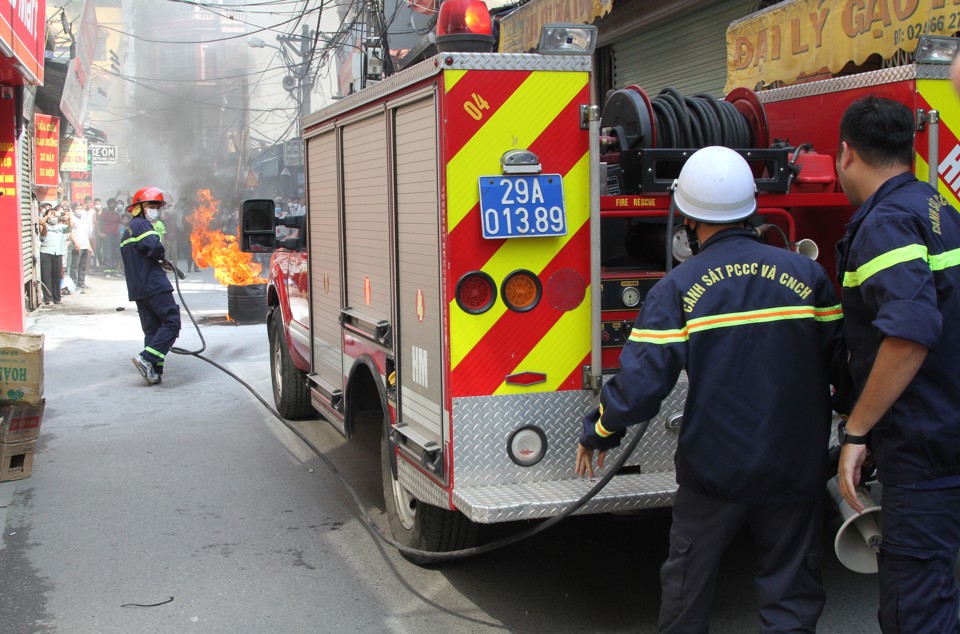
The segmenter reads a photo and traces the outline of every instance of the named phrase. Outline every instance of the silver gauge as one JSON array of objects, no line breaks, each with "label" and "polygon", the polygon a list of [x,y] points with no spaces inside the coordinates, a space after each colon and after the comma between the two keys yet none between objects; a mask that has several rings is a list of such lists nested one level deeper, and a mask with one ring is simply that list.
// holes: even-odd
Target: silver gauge
[{"label": "silver gauge", "polygon": [[630,286],[628,287],[624,287],[622,291],[622,301],[625,306],[631,308],[635,307],[640,303],[641,297],[640,291],[635,287]]}]

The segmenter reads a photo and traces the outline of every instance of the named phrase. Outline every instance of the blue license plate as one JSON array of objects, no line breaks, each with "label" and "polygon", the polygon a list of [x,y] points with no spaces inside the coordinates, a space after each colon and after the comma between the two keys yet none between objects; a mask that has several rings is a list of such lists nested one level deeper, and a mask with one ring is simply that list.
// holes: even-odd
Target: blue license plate
[{"label": "blue license plate", "polygon": [[479,180],[482,233],[484,238],[493,239],[523,237],[546,237],[567,235],[565,204],[561,176],[557,174],[535,175],[511,175],[483,176]]}]

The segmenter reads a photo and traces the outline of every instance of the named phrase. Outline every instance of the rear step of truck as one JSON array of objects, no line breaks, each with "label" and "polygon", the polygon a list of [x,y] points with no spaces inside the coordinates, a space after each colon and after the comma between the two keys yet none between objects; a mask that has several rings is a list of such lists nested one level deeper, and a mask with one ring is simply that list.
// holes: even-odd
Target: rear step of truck
[{"label": "rear step of truck", "polygon": [[[539,482],[460,488],[454,489],[453,500],[458,509],[472,521],[480,523],[493,523],[551,517],[559,513],[585,495],[602,477],[602,473],[592,479],[575,479],[547,482]],[[677,486],[674,472],[639,474],[629,473],[616,476],[576,513],[581,514],[620,512],[671,506]]]}]

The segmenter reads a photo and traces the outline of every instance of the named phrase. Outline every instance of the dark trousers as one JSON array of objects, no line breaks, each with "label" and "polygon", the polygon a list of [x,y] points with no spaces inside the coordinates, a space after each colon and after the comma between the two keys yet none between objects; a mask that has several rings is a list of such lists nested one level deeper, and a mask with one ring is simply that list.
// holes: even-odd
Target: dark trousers
[{"label": "dark trousers", "polygon": [[172,292],[166,292],[136,300],[138,308],[142,329],[144,333],[144,349],[140,356],[153,364],[156,372],[162,375],[165,357],[176,340],[181,327],[180,308],[174,301]]},{"label": "dark trousers", "polygon": [[960,547],[960,488],[928,490],[884,486],[881,511],[883,539],[878,560],[880,589],[879,623],[884,634],[904,634],[926,632],[942,634],[959,632],[958,613],[960,598],[954,572]]},{"label": "dark trousers", "polygon": [[62,261],[62,256],[45,253],[41,252],[40,257],[42,289],[43,297],[44,301],[54,301],[59,303],[61,299]]},{"label": "dark trousers", "polygon": [[753,505],[725,502],[699,495],[681,486],[677,492],[674,505],[668,558],[661,568],[662,594],[659,627],[663,634],[704,633],[709,632],[709,613],[714,594],[721,557],[731,541],[743,525],[749,526],[755,538],[757,554],[755,588],[761,623],[760,631],[766,633],[813,633],[825,602],[825,593],[820,576],[822,525],[822,500],[808,504]]},{"label": "dark trousers", "polygon": [[120,240],[118,235],[112,235],[108,234],[103,240],[105,244],[105,252],[106,264],[109,268],[116,269],[120,258]]},{"label": "dark trousers", "polygon": [[77,287],[82,288],[86,286],[85,279],[88,261],[91,251],[84,249],[78,250],[74,248],[72,257],[70,275]]}]

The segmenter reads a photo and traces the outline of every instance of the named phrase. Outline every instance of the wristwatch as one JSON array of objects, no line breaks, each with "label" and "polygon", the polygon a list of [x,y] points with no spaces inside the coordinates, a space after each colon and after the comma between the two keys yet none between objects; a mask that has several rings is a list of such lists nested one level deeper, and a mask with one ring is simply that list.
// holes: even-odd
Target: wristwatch
[{"label": "wristwatch", "polygon": [[867,444],[868,440],[868,435],[859,435],[847,434],[846,427],[847,420],[842,420],[838,426],[838,441],[841,446],[846,444],[861,445]]}]

